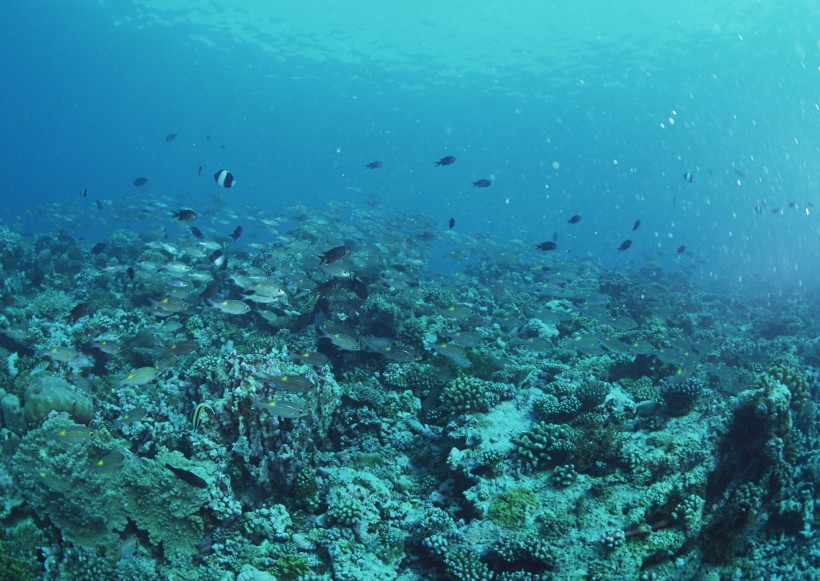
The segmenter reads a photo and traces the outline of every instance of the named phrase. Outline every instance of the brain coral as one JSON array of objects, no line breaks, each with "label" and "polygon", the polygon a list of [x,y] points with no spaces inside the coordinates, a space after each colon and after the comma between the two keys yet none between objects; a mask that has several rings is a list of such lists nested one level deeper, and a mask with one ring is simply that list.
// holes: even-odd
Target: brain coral
[{"label": "brain coral", "polygon": [[91,400],[70,384],[62,379],[54,376],[40,375],[33,379],[26,389],[24,396],[25,405],[24,412],[26,420],[33,424],[41,422],[51,411],[66,412],[72,416],[81,420],[89,420],[93,414],[93,406]]}]

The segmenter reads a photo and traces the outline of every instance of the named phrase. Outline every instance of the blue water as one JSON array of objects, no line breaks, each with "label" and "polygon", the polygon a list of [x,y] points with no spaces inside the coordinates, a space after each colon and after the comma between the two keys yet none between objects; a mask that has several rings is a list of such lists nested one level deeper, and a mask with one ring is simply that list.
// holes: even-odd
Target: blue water
[{"label": "blue water", "polygon": [[[0,24],[4,87],[0,94],[0,168],[2,172],[2,219],[19,217],[40,229],[36,208],[50,202],[63,202],[88,217],[73,234],[96,237],[101,226],[81,204],[155,192],[185,199],[205,199],[220,193],[238,211],[252,206],[277,216],[295,197],[317,208],[329,199],[362,203],[375,194],[388,209],[428,212],[445,224],[452,215],[464,234],[496,233],[501,243],[516,237],[536,244],[558,234],[559,251],[633,268],[649,258],[717,280],[816,289],[820,283],[818,160],[820,128],[820,8],[816,2],[638,2],[584,2],[569,8],[565,2],[415,2],[405,8],[366,0],[350,8],[334,2],[36,2],[8,0]],[[236,174],[237,186],[221,193],[211,177],[223,166]],[[458,163],[443,169],[432,164],[444,155],[456,155]],[[130,184],[139,175],[152,180],[140,191]],[[627,254],[615,250],[626,237],[635,241]],[[472,188],[473,180],[491,178],[491,188]],[[384,166],[370,172],[362,166],[376,159]],[[578,212],[582,223],[569,227],[565,220]],[[79,200],[80,188],[88,188],[88,200]]]}]

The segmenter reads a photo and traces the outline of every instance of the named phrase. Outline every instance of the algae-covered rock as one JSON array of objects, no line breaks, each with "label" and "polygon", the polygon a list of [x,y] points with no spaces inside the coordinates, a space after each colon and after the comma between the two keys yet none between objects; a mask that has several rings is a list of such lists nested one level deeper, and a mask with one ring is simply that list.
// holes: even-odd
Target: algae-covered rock
[{"label": "algae-covered rock", "polygon": [[2,413],[3,426],[9,430],[19,435],[25,432],[25,423],[23,413],[18,397],[12,394],[4,393],[0,393],[0,409]]},{"label": "algae-covered rock", "polygon": [[83,394],[77,388],[60,378],[47,375],[41,375],[34,378],[25,390],[24,399],[25,403],[24,412],[26,420],[33,425],[42,421],[51,411],[66,412],[76,419],[88,420],[92,417],[94,409],[91,400]]}]

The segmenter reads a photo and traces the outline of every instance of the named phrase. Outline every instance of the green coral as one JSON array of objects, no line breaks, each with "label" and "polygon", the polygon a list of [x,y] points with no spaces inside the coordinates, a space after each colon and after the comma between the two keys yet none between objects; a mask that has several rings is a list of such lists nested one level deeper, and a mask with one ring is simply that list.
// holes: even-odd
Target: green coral
[{"label": "green coral", "polygon": [[310,567],[307,560],[303,556],[296,554],[286,554],[276,559],[274,565],[269,569],[269,573],[275,576],[277,580],[286,581],[290,581],[298,579],[302,576],[310,572]]},{"label": "green coral", "polygon": [[504,493],[495,498],[490,505],[488,514],[490,519],[494,522],[502,526],[509,528],[521,528],[540,506],[535,494],[529,489],[525,488],[515,488]]},{"label": "green coral", "polygon": [[[790,408],[799,410],[810,397],[809,384],[805,376],[795,369],[789,366],[781,365],[773,368],[763,374],[779,382],[787,387],[791,394],[791,401]],[[761,375],[758,385],[755,387],[760,387],[765,381]]]}]

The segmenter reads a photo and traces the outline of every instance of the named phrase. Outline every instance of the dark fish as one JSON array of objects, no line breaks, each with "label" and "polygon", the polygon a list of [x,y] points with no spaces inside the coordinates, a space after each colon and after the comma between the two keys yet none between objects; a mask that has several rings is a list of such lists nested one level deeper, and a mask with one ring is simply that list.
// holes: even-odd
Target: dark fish
[{"label": "dark fish", "polygon": [[137,187],[140,187],[148,183],[149,179],[150,178],[140,177],[138,178],[137,178],[133,181],[133,185]]},{"label": "dark fish", "polygon": [[455,219],[452,217],[451,217],[448,223],[449,227],[449,229],[453,229],[455,225]]},{"label": "dark fish", "polygon": [[200,488],[208,488],[208,482],[196,474],[190,471],[180,468],[172,466],[166,462],[165,466],[175,474],[178,478],[191,485]]},{"label": "dark fish", "polygon": [[632,230],[632,231],[636,231],[640,226],[641,225],[641,221],[639,218],[638,221],[637,219],[633,225]]},{"label": "dark fish", "polygon": [[486,179],[480,179],[480,180],[473,182],[473,186],[476,187],[484,188],[489,187],[492,183],[490,180]]},{"label": "dark fish", "polygon": [[742,171],[738,169],[734,169],[734,173],[739,177],[745,177],[745,173]]},{"label": "dark fish", "polygon": [[103,208],[103,206],[100,200],[95,200],[95,206],[97,209],[98,210],[102,210]]},{"label": "dark fish", "polygon": [[445,156],[435,163],[436,166],[445,166],[453,164],[456,160],[457,159],[453,156]]},{"label": "dark fish", "polygon": [[201,240],[205,238],[203,232],[202,234],[201,230],[196,227],[192,226],[191,231],[195,238]]},{"label": "dark fish", "polygon": [[581,221],[582,217],[581,216],[577,214],[572,216],[571,217],[567,222],[567,223],[572,224],[576,224]]},{"label": "dark fish", "polygon": [[378,161],[374,161],[369,163],[368,163],[364,166],[368,169],[374,169],[381,168],[382,166],[382,162]]},{"label": "dark fish", "polygon": [[310,292],[321,297],[325,297],[335,293],[342,287],[342,281],[337,278],[333,278],[319,285]]},{"label": "dark fish", "polygon": [[126,274],[129,279],[129,280],[133,280],[135,276],[135,272],[133,267],[129,266],[126,270]]},{"label": "dark fish", "polygon": [[536,245],[536,248],[543,251],[548,251],[553,250],[557,248],[557,244],[556,243],[551,241],[547,241]]},{"label": "dark fish", "polygon": [[320,256],[320,264],[331,263],[342,259],[348,256],[352,250],[350,246],[342,245],[330,249]]},{"label": "dark fish", "polygon": [[225,256],[222,250],[218,249],[211,253],[208,258],[217,268],[221,267],[225,261]]},{"label": "dark fish", "polygon": [[362,281],[355,278],[351,278],[346,281],[346,285],[347,289],[356,294],[359,298],[363,300],[368,298],[369,294],[367,289],[367,285]]},{"label": "dark fish", "polygon": [[771,211],[772,214],[783,214],[783,213],[782,209],[778,208],[773,208]]},{"label": "dark fish", "polygon": [[168,142],[172,141],[176,138],[178,134],[176,133],[173,133],[166,135],[165,140]]},{"label": "dark fish", "polygon": [[686,251],[686,247],[685,245],[681,245],[677,248],[676,252],[677,254],[681,254],[685,252]]},{"label": "dark fish", "polygon": [[193,210],[185,209],[181,209],[172,213],[172,216],[182,221],[192,221],[197,218],[197,214]]},{"label": "dark fish", "polygon": [[80,194],[82,198],[86,198],[88,193],[88,192],[87,188],[82,188],[80,192]]},{"label": "dark fish", "polygon": [[632,240],[626,239],[628,240],[624,240],[618,248],[618,252],[622,252],[630,248],[632,244]]},{"label": "dark fish", "polygon": [[203,165],[199,165],[198,168],[198,175],[201,175],[202,171],[204,166]]},{"label": "dark fish", "polygon": [[66,317],[66,321],[73,322],[88,314],[90,310],[90,303],[79,303],[74,307]]},{"label": "dark fish", "polygon": [[797,206],[796,202],[790,201],[788,205],[788,207],[792,209],[796,209],[797,207]]},{"label": "dark fish", "polygon": [[214,174],[214,178],[217,184],[224,188],[231,188],[234,182],[234,177],[232,173],[225,169],[221,169]]},{"label": "dark fish", "polygon": [[234,242],[238,240],[238,239],[241,235],[243,231],[241,226],[237,226],[233,232],[230,236],[231,238]]},{"label": "dark fish", "polygon": [[694,179],[694,177],[692,173],[690,172],[685,172],[683,175],[684,180],[688,181],[686,182],[692,183]]},{"label": "dark fish", "polygon": [[217,294],[220,288],[220,283],[214,282],[207,286],[199,296],[199,300],[206,302]]},{"label": "dark fish", "polygon": [[211,136],[212,135],[208,134],[205,136],[205,140],[209,142],[211,140]]},{"label": "dark fish", "polygon": [[92,255],[93,254],[98,255],[104,251],[106,247],[106,243],[105,242],[101,242],[96,244],[91,248]]}]

